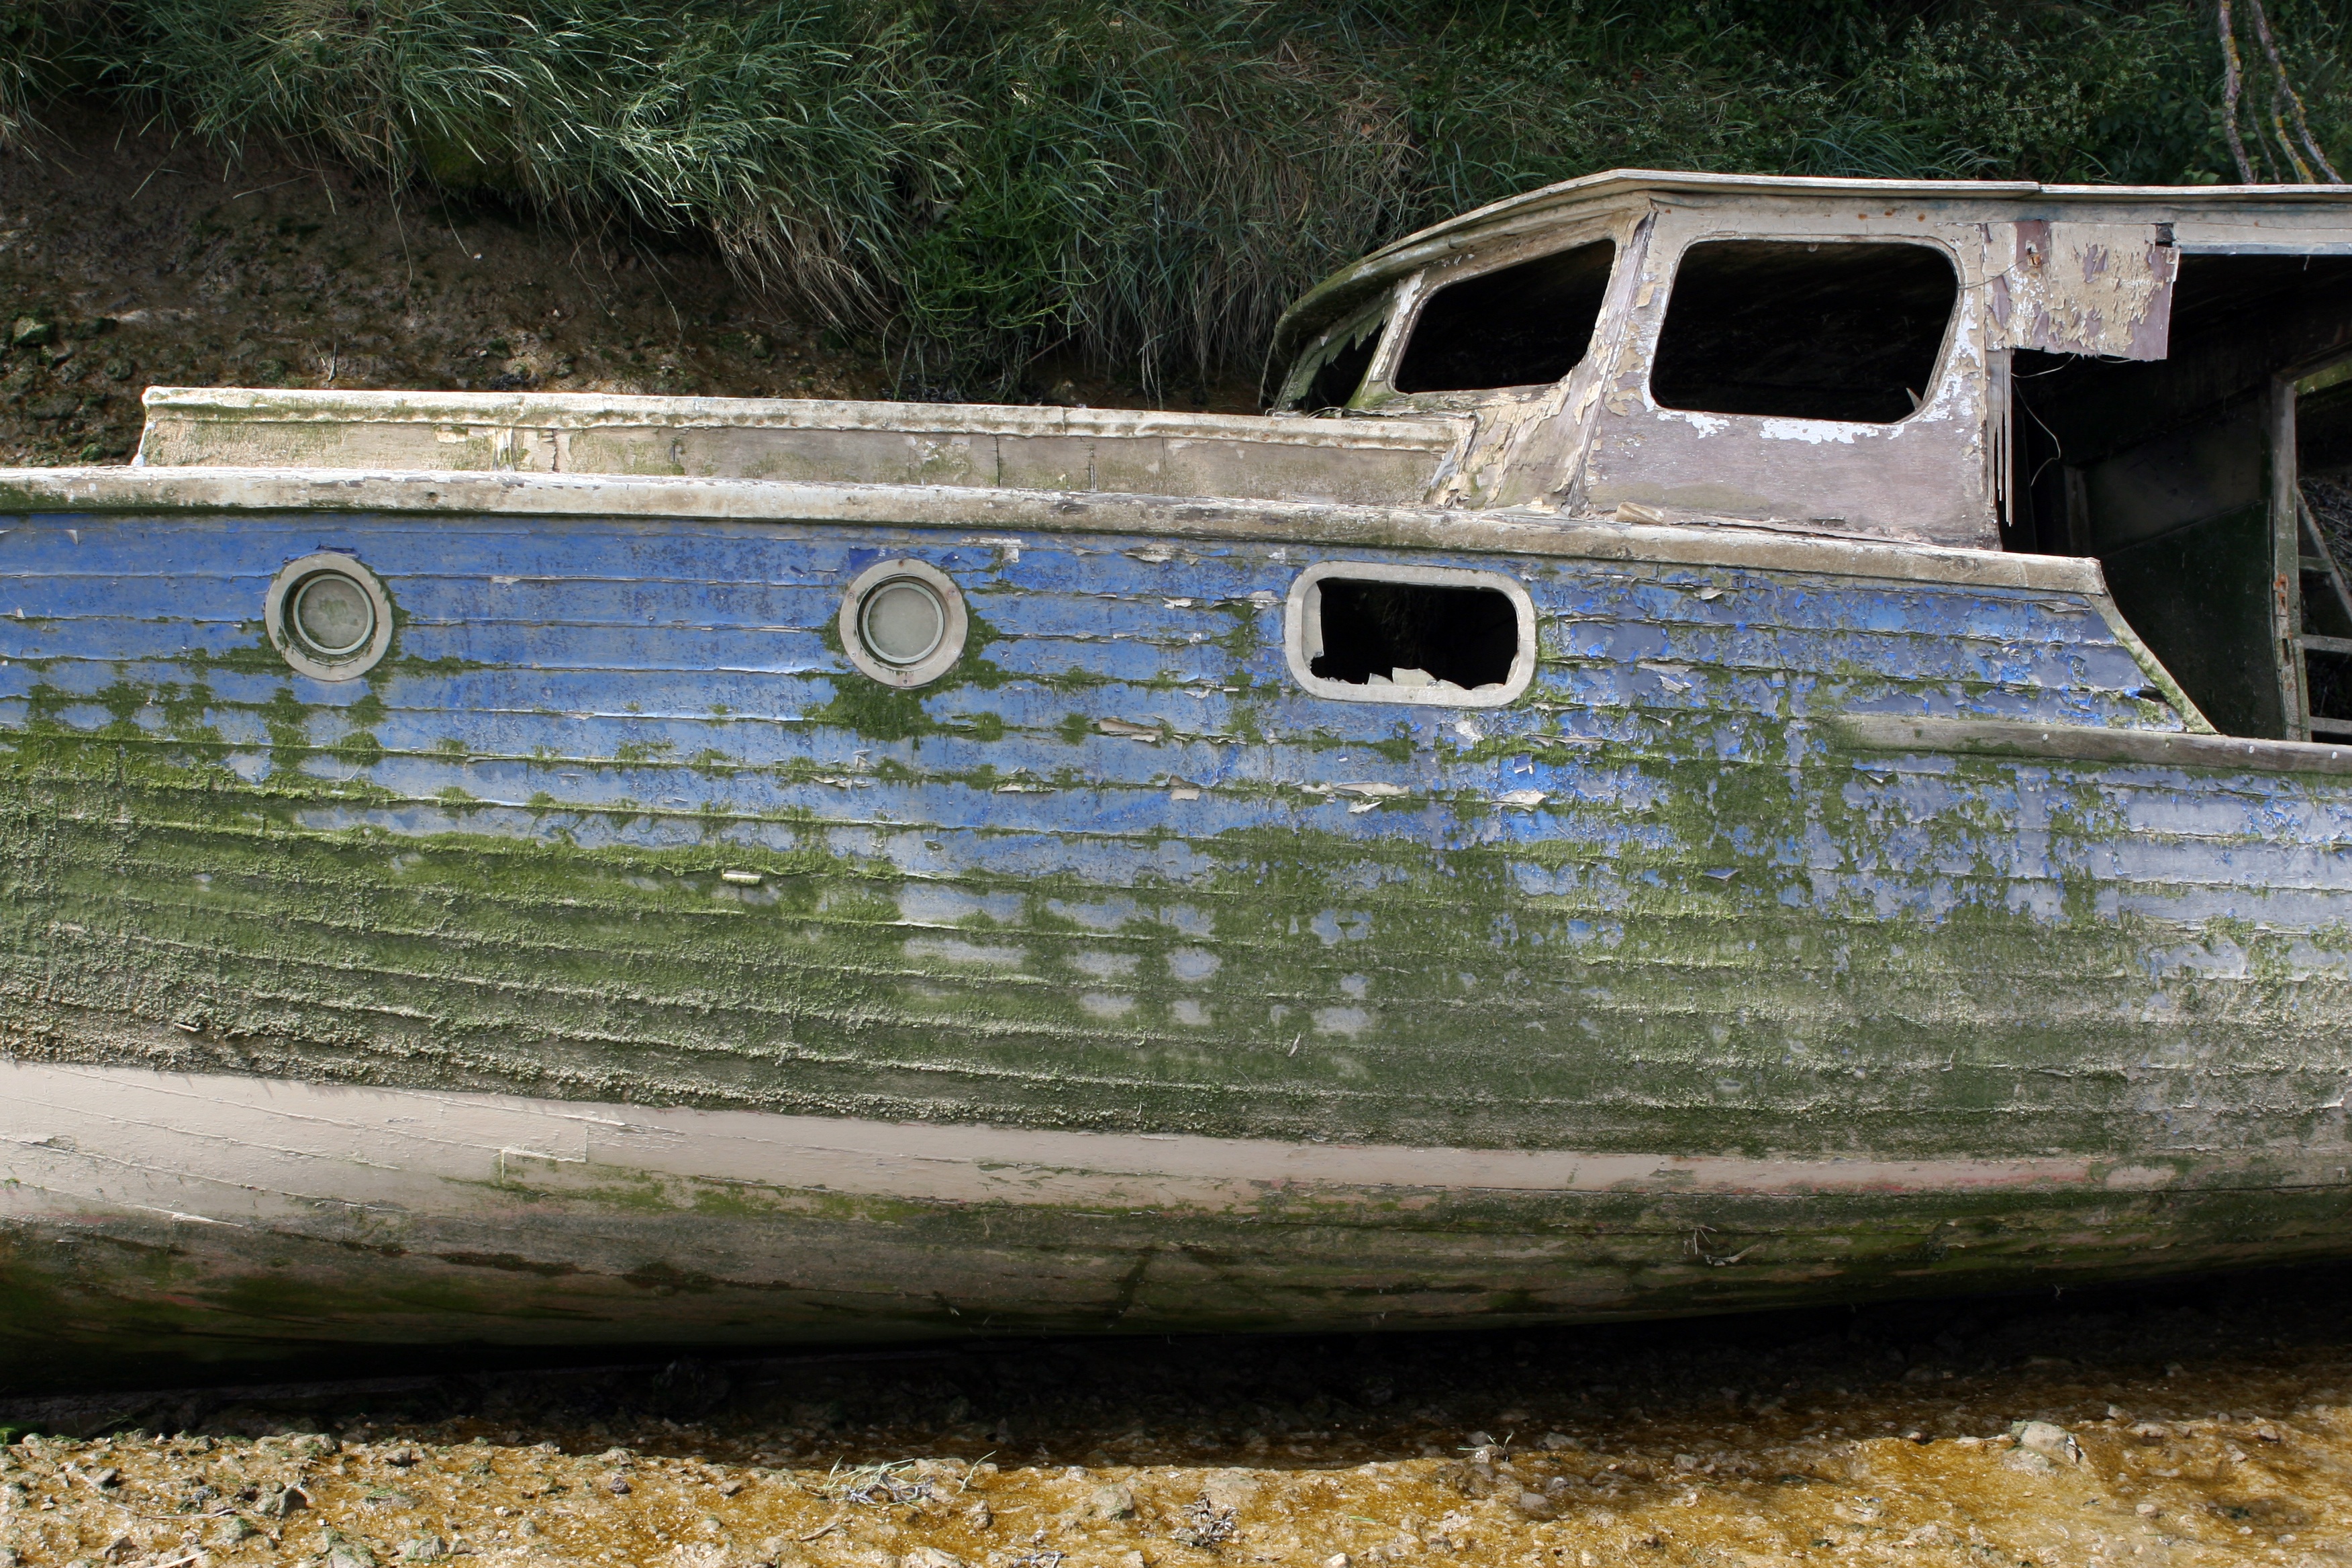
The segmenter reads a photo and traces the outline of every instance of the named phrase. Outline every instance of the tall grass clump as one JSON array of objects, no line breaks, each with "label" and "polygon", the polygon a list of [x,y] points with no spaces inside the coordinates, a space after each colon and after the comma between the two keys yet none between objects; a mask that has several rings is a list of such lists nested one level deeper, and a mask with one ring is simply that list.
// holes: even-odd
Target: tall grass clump
[{"label": "tall grass clump", "polygon": [[1428,220],[1539,184],[1618,165],[1819,174],[2189,183],[2344,167],[2352,144],[2348,0],[0,0],[0,139],[20,136],[28,109],[65,84],[115,95],[228,148],[261,138],[303,144],[396,184],[488,193],[576,223],[706,237],[750,282],[873,343],[919,395],[1015,395],[1043,354],[1076,353],[1157,393],[1250,368],[1283,304],[1331,267]]}]

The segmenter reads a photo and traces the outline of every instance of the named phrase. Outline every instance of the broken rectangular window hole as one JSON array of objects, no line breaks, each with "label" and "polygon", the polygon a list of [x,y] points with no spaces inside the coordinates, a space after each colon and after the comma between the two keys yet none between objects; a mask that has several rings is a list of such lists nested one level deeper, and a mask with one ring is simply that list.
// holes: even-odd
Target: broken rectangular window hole
[{"label": "broken rectangular window hole", "polygon": [[1336,331],[1308,353],[1300,370],[1306,381],[1285,405],[1307,414],[1346,407],[1353,400],[1370,369],[1388,321],[1384,312],[1359,321],[1354,327]]},{"label": "broken rectangular window hole", "polygon": [[1652,398],[1659,407],[1696,412],[1887,424],[1901,421],[1930,397],[1959,287],[1952,258],[1939,247],[1917,243],[1739,241],[1696,242],[1683,253],[1649,378]]},{"label": "broken rectangular window hole", "polygon": [[1523,585],[1500,574],[1465,569],[1337,563],[1310,567],[1292,587],[1286,616],[1286,654],[1293,675],[1311,693],[1342,700],[1499,707],[1523,693],[1534,671],[1536,647],[1533,605]]},{"label": "broken rectangular window hole", "polygon": [[1422,307],[1391,383],[1401,394],[1489,390],[1558,383],[1580,363],[1589,350],[1614,262],[1615,242],[1603,239],[1467,278],[1437,289]]}]

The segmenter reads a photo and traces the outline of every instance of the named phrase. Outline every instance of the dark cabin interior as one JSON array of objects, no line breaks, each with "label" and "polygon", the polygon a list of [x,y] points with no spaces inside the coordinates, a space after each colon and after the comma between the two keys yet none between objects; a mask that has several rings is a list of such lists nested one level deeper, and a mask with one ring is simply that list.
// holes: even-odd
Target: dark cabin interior
[{"label": "dark cabin interior", "polygon": [[[2341,568],[2352,559],[2352,514],[2345,509],[2352,460],[2352,258],[2292,255],[2186,255],[2180,260],[2166,359],[2131,362],[2017,351],[2011,364],[2013,477],[2002,534],[2007,549],[2098,557],[2124,616],[2216,727],[2227,733],[2266,738],[2352,738],[2352,601]],[[2289,585],[2273,604],[2274,570]]]}]

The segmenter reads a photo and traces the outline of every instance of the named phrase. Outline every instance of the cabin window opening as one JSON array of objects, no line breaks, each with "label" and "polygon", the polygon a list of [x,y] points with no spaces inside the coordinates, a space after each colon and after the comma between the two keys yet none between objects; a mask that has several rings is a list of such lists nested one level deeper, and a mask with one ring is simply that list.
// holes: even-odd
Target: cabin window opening
[{"label": "cabin window opening", "polygon": [[2019,349],[2011,355],[2009,512],[2002,525],[2006,549],[2096,558],[2117,610],[2204,717],[2224,734],[2275,739],[2352,740],[2352,358],[2340,357],[2352,335],[2352,257],[2260,252],[2245,254],[2186,253],[2179,259],[2165,358],[2127,361]]},{"label": "cabin window opening", "polygon": [[1293,673],[1310,692],[1347,700],[1495,706],[1512,700],[1526,689],[1535,666],[1535,617],[1525,586],[1502,574],[1465,569],[1335,563],[1310,568],[1292,588],[1286,642]]},{"label": "cabin window opening", "polygon": [[1691,245],[1677,268],[1651,373],[1651,395],[1660,407],[1705,413],[1891,424],[1905,418],[1929,398],[1958,295],[1959,278],[1949,256],[1937,247],[1911,243],[1713,240]]},{"label": "cabin window opening", "polygon": [[1588,354],[1616,256],[1614,241],[1602,239],[1453,282],[1435,290],[1423,305],[1392,381],[1396,391],[1406,394],[1488,390],[1558,383]]},{"label": "cabin window opening", "polygon": [[1288,406],[1307,413],[1347,407],[1353,400],[1370,369],[1388,321],[1385,312],[1365,319],[1354,331],[1337,332],[1316,349],[1302,369],[1305,385],[1289,400]]}]

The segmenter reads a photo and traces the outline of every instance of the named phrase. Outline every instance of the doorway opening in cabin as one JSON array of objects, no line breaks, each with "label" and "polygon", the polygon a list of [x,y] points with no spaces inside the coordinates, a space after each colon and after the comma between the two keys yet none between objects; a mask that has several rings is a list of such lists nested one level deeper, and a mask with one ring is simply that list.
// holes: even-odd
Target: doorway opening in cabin
[{"label": "doorway opening in cabin", "polygon": [[2167,358],[2126,362],[2017,350],[2010,361],[2011,475],[2002,535],[2007,549],[2097,557],[2126,621],[2222,733],[2273,739],[2352,738],[2352,256],[2185,254],[2179,262]]}]

